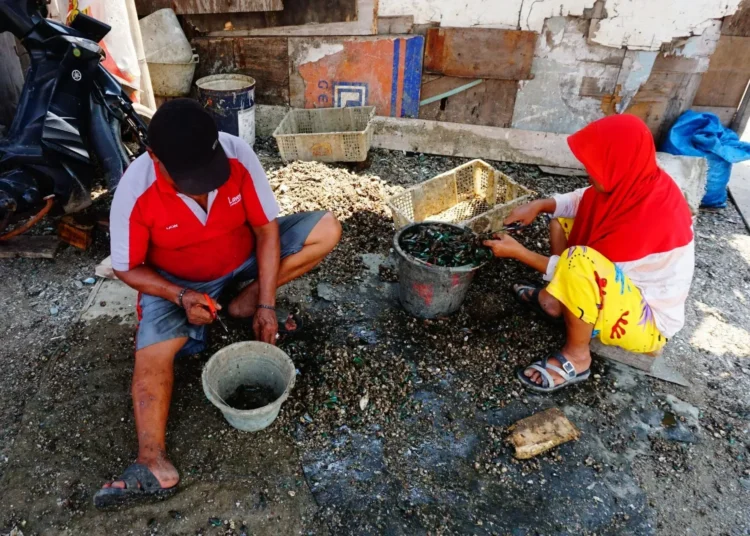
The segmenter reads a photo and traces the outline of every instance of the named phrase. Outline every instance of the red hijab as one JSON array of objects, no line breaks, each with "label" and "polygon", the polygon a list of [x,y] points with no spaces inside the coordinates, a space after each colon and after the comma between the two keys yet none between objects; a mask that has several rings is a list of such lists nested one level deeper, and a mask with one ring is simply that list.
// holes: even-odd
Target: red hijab
[{"label": "red hijab", "polygon": [[652,254],[667,252],[690,243],[693,238],[691,213],[683,194],[672,178],[657,165],[654,141],[651,133],[643,121],[633,115],[613,115],[594,122],[568,138],[568,143],[573,154],[585,167],[591,179],[601,186],[604,192],[599,192],[594,187],[587,189],[580,203],[569,241],[570,246],[578,245],[592,247],[613,262],[625,262],[637,260]]}]

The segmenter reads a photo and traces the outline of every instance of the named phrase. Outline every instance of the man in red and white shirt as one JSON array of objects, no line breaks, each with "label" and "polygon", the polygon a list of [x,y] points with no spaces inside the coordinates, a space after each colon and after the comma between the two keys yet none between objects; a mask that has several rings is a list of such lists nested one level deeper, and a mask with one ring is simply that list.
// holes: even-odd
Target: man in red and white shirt
[{"label": "man in red and white shirt", "polygon": [[[216,301],[226,285],[235,280],[253,280],[228,306],[229,315],[252,319],[256,339],[273,344],[280,329],[275,310],[276,288],[312,270],[338,243],[342,227],[330,212],[303,213],[279,218],[279,208],[261,164],[251,147],[239,138],[218,131],[213,118],[195,100],[177,99],[163,105],[155,114],[149,127],[149,151],[131,164],[116,190],[110,216],[112,264],[119,279],[139,291],[138,310],[139,314],[132,393],[139,448],[138,459],[116,481],[107,484],[94,496],[97,507],[117,506],[172,493],[178,482],[179,474],[166,455],[165,433],[173,383],[173,360],[179,354],[200,352],[205,346],[206,327],[216,319],[210,308],[221,309]],[[283,320],[288,330],[295,329],[292,320]]]}]

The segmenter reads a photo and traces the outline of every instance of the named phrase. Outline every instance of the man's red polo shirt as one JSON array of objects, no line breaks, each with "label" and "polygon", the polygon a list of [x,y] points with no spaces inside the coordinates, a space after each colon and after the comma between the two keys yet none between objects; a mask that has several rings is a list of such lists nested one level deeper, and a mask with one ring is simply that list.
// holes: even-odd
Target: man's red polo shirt
[{"label": "man's red polo shirt", "polygon": [[252,148],[240,138],[220,132],[220,142],[230,160],[231,173],[228,182],[209,194],[208,211],[204,211],[194,200],[178,192],[158,174],[148,154],[142,155],[131,164],[122,178],[114,196],[110,217],[111,247],[113,268],[119,271],[127,271],[144,263],[182,279],[199,282],[215,280],[230,273],[248,259],[254,250],[254,235],[250,226],[258,227],[267,224],[279,215],[279,207],[260,163]]}]

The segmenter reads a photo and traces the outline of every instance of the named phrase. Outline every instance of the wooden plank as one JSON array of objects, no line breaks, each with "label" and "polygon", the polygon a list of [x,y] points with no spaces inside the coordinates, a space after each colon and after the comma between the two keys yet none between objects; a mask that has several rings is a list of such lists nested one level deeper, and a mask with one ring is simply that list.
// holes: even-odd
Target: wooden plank
[{"label": "wooden plank", "polygon": [[605,345],[598,339],[592,339],[590,344],[591,352],[599,356],[645,371],[650,371],[657,356],[629,352],[616,346]]},{"label": "wooden plank", "polygon": [[197,67],[196,78],[213,74],[230,73],[238,73],[252,76],[256,81],[256,101],[260,104],[289,105],[289,98],[288,39],[284,37],[260,37],[258,38],[194,38],[192,43],[201,59]]},{"label": "wooden plank", "polygon": [[566,442],[578,440],[581,434],[572,422],[571,423],[559,408],[553,407],[516,422],[509,429],[510,434],[506,440],[515,448],[514,456],[518,459],[530,459]]},{"label": "wooden plank", "polygon": [[407,15],[409,16],[378,17],[378,34],[383,35],[412,34],[414,23],[414,15]]},{"label": "wooden plank", "polygon": [[375,106],[377,114],[399,117],[417,117],[419,112],[424,37],[420,36],[404,36],[400,37],[363,37],[289,38],[290,95],[291,106],[299,108],[319,108],[370,105]]},{"label": "wooden plank", "polygon": [[718,42],[716,50],[711,58],[708,70],[705,74],[695,98],[694,104],[700,106],[738,107],[750,79],[750,37],[738,37],[722,35]]},{"label": "wooden plank", "polygon": [[139,18],[142,18],[149,15],[158,10],[166,8],[173,8],[173,0],[135,0],[137,13]]},{"label": "wooden plank", "polygon": [[198,32],[203,34],[225,30],[240,31],[286,26],[296,26],[308,24],[320,24],[357,21],[357,0],[284,0],[284,11],[268,12],[216,14],[210,15],[185,15],[183,18],[187,26],[194,27]]},{"label": "wooden plank", "polygon": [[[244,37],[249,36],[342,36],[377,35],[377,10],[378,0],[356,0],[356,20],[344,22],[312,23],[307,23],[299,25],[279,26],[274,25],[264,28],[251,28],[240,30],[224,31],[209,31],[208,36]],[[286,9],[281,13],[287,13]]]},{"label": "wooden plank", "polygon": [[428,30],[425,51],[425,70],[448,76],[510,80],[525,80],[531,78],[531,67],[538,33],[525,31],[478,28],[436,28]]},{"label": "wooden plank", "polygon": [[463,157],[559,167],[583,169],[582,165],[572,154],[567,145],[568,135],[535,131],[412,119],[384,117],[375,117],[373,121],[374,131],[373,146],[385,149]]},{"label": "wooden plank", "polygon": [[[486,80],[479,85],[447,98],[420,107],[419,118],[429,120],[501,127],[509,127],[511,124],[518,86],[518,82],[511,80]],[[422,84],[421,99],[423,100],[443,94],[449,91],[467,84],[470,80],[465,78],[449,77],[441,77]]]},{"label": "wooden plank", "polygon": [[173,2],[175,13],[183,15],[186,14],[209,14],[220,13],[253,12],[280,11],[284,9],[283,0],[175,0]]},{"label": "wooden plank", "polygon": [[690,109],[697,112],[706,113],[712,113],[719,117],[721,124],[729,128],[737,111],[734,107],[721,107],[699,106],[692,105]]},{"label": "wooden plank", "polygon": [[738,9],[732,16],[725,17],[721,31],[722,35],[742,37],[750,37],[750,0],[743,0]]},{"label": "wooden plank", "polygon": [[37,236],[24,235],[5,241],[0,241],[0,259],[23,258],[36,258],[53,259],[60,242],[56,236]]}]

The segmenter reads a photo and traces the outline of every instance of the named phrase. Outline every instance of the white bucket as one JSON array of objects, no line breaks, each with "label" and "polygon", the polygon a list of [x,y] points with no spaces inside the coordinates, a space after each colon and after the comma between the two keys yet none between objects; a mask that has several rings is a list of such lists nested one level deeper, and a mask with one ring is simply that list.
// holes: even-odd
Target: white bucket
[{"label": "white bucket", "polygon": [[139,21],[142,36],[145,58],[148,63],[157,62],[164,64],[189,64],[193,55],[192,48],[180,25],[175,13],[172,9],[166,8],[157,11],[145,17]]},{"label": "white bucket", "polygon": [[[287,399],[295,382],[296,368],[287,354],[275,346],[261,342],[251,341],[235,343],[224,348],[213,355],[203,369],[202,380],[204,392],[209,401],[221,410],[227,421],[234,427],[243,431],[259,431],[267,427],[276,419],[282,403]],[[232,395],[238,387],[249,384],[262,385],[272,389],[278,397],[272,403],[257,409],[241,410],[228,406],[224,401]]]},{"label": "white bucket", "polygon": [[198,59],[198,55],[194,55],[189,63],[174,63],[148,62],[149,70],[151,78],[153,90],[155,95],[165,97],[178,97],[190,95],[190,93]]}]

